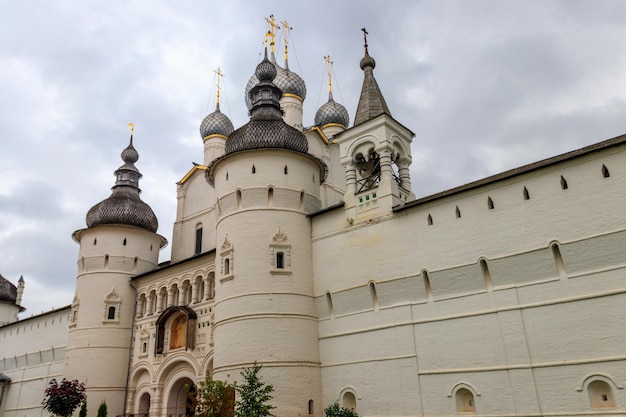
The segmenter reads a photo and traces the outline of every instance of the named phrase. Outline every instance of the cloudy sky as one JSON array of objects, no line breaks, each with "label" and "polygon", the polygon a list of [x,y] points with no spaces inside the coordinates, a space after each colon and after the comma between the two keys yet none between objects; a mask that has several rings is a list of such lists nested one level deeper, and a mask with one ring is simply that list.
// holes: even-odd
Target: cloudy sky
[{"label": "cloudy sky", "polygon": [[[333,58],[334,96],[354,116],[363,75],[358,63],[363,54],[363,27],[367,27],[370,54],[377,60],[375,75],[394,117],[416,133],[413,148],[412,184],[418,198],[511,168],[626,133],[626,1],[473,0],[231,1],[187,0],[69,1],[0,0],[0,273],[15,284],[22,274],[26,282],[23,317],[72,303],[78,245],[70,238],[73,231],[85,227],[85,215],[90,207],[108,196],[114,181],[113,171],[121,165],[120,152],[128,143],[130,121],[135,124],[135,145],[140,155],[142,199],[150,204],[160,220],[159,233],[171,240],[177,182],[195,162],[203,162],[203,146],[198,130],[202,118],[214,109],[217,66],[225,73],[221,108],[237,128],[248,120],[242,92],[260,57],[269,14],[291,25],[289,66],[307,81],[304,122],[311,126],[316,109],[327,101],[325,54]],[[168,247],[161,254],[161,261],[170,259]]]}]

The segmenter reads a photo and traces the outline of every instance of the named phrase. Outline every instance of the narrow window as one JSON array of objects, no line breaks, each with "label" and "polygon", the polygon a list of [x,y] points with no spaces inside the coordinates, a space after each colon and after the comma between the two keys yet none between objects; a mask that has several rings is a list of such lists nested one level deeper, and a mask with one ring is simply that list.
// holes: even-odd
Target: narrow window
[{"label": "narrow window", "polygon": [[300,194],[300,200],[299,205],[300,203],[300,209],[303,209],[304,207],[305,195],[304,191],[301,191]]},{"label": "narrow window", "polygon": [[236,195],[237,207],[240,208],[241,208],[242,204],[242,197],[241,190],[237,190]]},{"label": "narrow window", "polygon": [[94,238],[93,245],[96,245],[97,243],[97,238]]},{"label": "narrow window", "polygon": [[374,310],[378,310],[379,308],[379,301],[377,296],[376,287],[374,282],[370,282],[369,284],[369,288],[372,301]]},{"label": "narrow window", "polygon": [[485,259],[481,259],[480,262],[480,266],[484,281],[486,289],[489,293],[493,291],[493,287],[492,278],[489,270],[488,265]]},{"label": "narrow window", "polygon": [[288,174],[288,168],[286,164],[284,167],[284,174]]},{"label": "narrow window", "polygon": [[116,308],[113,306],[109,306],[111,307],[108,307],[107,319],[110,320],[114,320],[115,318]]},{"label": "narrow window", "polygon": [[475,413],[476,411],[473,394],[469,390],[465,388],[460,388],[456,393],[455,397],[456,399],[457,413]]},{"label": "narrow window", "polygon": [[428,272],[425,269],[422,273],[423,280],[424,286],[424,290],[428,301],[430,302],[433,300],[433,296],[431,284]]},{"label": "narrow window", "polygon": [[194,254],[197,255],[201,253],[202,251],[202,243],[203,229],[202,224],[198,224],[196,228],[195,241],[195,249]]},{"label": "narrow window", "polygon": [[105,270],[108,266],[109,259],[109,255],[107,254],[106,256],[105,254],[104,265]]},{"label": "narrow window", "polygon": [[455,210],[456,218],[461,218],[461,214],[460,210],[458,206],[457,205]]},{"label": "narrow window", "polygon": [[227,173],[226,171],[225,180],[228,181],[229,177],[228,171]]},{"label": "narrow window", "polygon": [[602,167],[602,173],[604,178],[606,178],[610,177],[610,173],[607,167],[603,164]]},{"label": "narrow window", "polygon": [[330,318],[333,318],[334,316],[334,309],[332,299],[330,292],[326,292],[326,297],[327,305],[329,313]]},{"label": "narrow window", "polygon": [[488,208],[489,210],[493,210],[494,209],[494,205],[493,201],[491,197],[488,197],[487,204],[488,204]]},{"label": "narrow window", "polygon": [[429,214],[427,218],[427,224],[429,225],[433,225],[433,219],[431,215]]},{"label": "narrow window", "polygon": [[252,174],[255,174],[256,173],[256,169],[254,164],[252,167],[251,173],[252,171]]},{"label": "narrow window", "polygon": [[153,251],[153,246],[151,243],[150,247],[150,251]]},{"label": "narrow window", "polygon": [[524,200],[529,200],[530,198],[529,192],[527,188],[525,187],[524,186],[523,192],[523,196]]},{"label": "narrow window", "polygon": [[311,398],[308,402],[308,413],[309,415],[313,415],[314,413],[314,402]]},{"label": "narrow window", "polygon": [[224,260],[224,275],[229,275],[230,273],[230,260],[231,259],[227,258],[225,259]]},{"label": "narrow window", "polygon": [[268,190],[268,203],[270,207],[272,207],[274,202],[274,190],[271,186]]},{"label": "narrow window", "polygon": [[556,266],[559,278],[563,280],[567,279],[566,271],[564,262],[561,254],[560,249],[557,243],[553,243],[551,247],[553,256]]},{"label": "narrow window", "polygon": [[127,240],[128,239],[124,238],[123,243],[124,246],[128,245],[127,244]]},{"label": "narrow window", "polygon": [[142,353],[145,353],[143,354],[147,353],[147,342],[143,342],[142,345]]},{"label": "narrow window", "polygon": [[284,252],[277,252],[276,255],[276,268],[279,269],[283,269],[284,267]]},{"label": "narrow window", "polygon": [[562,190],[564,190],[568,189],[568,184],[564,177],[562,175],[560,178],[560,182]]}]

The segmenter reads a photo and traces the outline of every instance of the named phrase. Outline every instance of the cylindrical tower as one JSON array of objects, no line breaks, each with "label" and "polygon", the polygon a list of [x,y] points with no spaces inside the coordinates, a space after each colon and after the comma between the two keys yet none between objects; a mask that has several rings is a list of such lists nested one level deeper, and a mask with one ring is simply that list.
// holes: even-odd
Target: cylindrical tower
[{"label": "cylindrical tower", "polygon": [[80,245],[76,289],[70,320],[64,377],[81,381],[86,384],[89,408],[94,411],[103,400],[107,403],[109,414],[120,415],[125,413],[124,407],[135,303],[135,292],[130,283],[131,276],[157,268],[159,250],[166,244],[166,240],[156,233],[158,225],[157,219],[150,207],[140,199],[138,184],[141,175],[134,165],[139,157],[131,142],[122,153],[123,164],[115,173],[117,179],[111,196],[91,208],[86,217],[87,228],[76,231],[72,236]]},{"label": "cylindrical tower", "polygon": [[322,415],[317,322],[313,294],[313,277],[311,253],[311,224],[307,214],[320,209],[319,186],[325,175],[325,166],[322,161],[308,154],[308,143],[303,133],[285,123],[281,116],[280,104],[281,90],[272,83],[277,70],[268,59],[257,66],[256,76],[260,82],[249,91],[252,104],[250,121],[227,138],[225,155],[212,163],[208,169],[208,179],[215,186],[219,208],[216,262],[219,276],[215,302],[215,328],[214,379],[238,379],[240,370],[257,363],[263,367],[261,373],[263,380],[275,388],[273,403],[276,415],[291,416],[313,414]]}]

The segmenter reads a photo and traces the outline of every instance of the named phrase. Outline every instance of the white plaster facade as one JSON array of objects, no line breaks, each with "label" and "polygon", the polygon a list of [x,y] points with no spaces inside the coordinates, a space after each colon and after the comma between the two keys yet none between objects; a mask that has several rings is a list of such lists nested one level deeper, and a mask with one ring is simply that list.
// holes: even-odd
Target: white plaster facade
[{"label": "white plaster facade", "polygon": [[[90,410],[106,399],[110,414],[184,416],[186,388],[209,372],[216,378],[239,382],[239,370],[256,362],[262,365],[262,378],[276,388],[273,404],[279,416],[323,415],[323,408],[336,401],[364,416],[445,416],[449,415],[520,416],[626,415],[626,286],[624,281],[626,262],[626,135],[417,200],[412,192],[409,172],[412,132],[384,111],[351,128],[332,124],[305,129],[309,154],[286,149],[249,149],[228,154],[222,137],[205,139],[205,166],[194,166],[177,185],[178,207],[169,262],[158,264],[158,249],[164,242],[158,234],[130,226],[104,225],[77,231],[80,249],[76,300],[64,309],[0,327],[0,371],[12,378],[0,407],[5,416],[44,415],[32,405],[40,401],[48,378],[62,375],[87,380]],[[25,400],[26,375],[34,372],[37,386]],[[301,114],[292,115],[287,105],[285,119],[301,131]],[[27,361],[26,344],[41,358],[39,363]]]}]

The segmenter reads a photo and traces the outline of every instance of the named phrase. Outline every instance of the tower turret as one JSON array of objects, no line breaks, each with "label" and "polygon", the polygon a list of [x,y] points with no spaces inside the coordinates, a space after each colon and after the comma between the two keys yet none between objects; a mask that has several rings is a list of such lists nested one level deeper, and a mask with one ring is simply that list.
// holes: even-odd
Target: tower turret
[{"label": "tower turret", "polygon": [[318,109],[315,116],[315,125],[322,129],[327,137],[330,137],[337,133],[346,129],[349,125],[349,116],[345,107],[339,103],[334,101],[332,91],[332,62],[329,55],[325,57],[328,67],[328,79],[329,97],[327,102]]},{"label": "tower turret", "polygon": [[[301,131],[303,130],[303,103],[306,97],[306,85],[301,76],[289,69],[288,58],[288,49],[289,33],[291,28],[286,21],[280,22],[283,26],[284,40],[284,68],[277,63],[275,55],[275,29],[280,27],[275,22],[273,15],[266,19],[271,28],[266,34],[266,44],[269,40],[270,49],[269,61],[275,66],[277,73],[273,81],[276,86],[281,90],[282,94],[280,104],[283,111],[283,118],[287,124]],[[252,106],[252,102],[249,95],[250,91],[259,81],[255,73],[250,78],[245,89],[245,99],[248,109],[251,110]]]},{"label": "tower turret", "polygon": [[[215,297],[215,336],[214,373],[216,380],[239,375],[239,370],[257,363],[263,366],[263,378],[275,386],[273,405],[277,415],[291,416],[313,414],[321,416],[321,388],[316,315],[313,295],[311,225],[307,215],[321,208],[320,183],[325,179],[326,167],[322,161],[308,153],[308,142],[303,132],[284,122],[280,107],[281,91],[273,82],[278,70],[267,58],[267,51],[264,60],[257,66],[256,75],[259,81],[250,91],[251,117],[249,122],[231,134],[226,142],[226,154],[208,166],[208,180],[215,188],[218,198],[217,241],[216,258],[218,286]],[[315,402],[320,405],[314,413],[309,412]]]},{"label": "tower turret", "polygon": [[86,217],[87,228],[75,231],[72,238],[80,244],[76,288],[70,320],[64,377],[77,379],[86,384],[90,409],[95,409],[102,401],[106,401],[110,413],[116,415],[125,414],[125,394],[135,303],[135,293],[130,284],[130,277],[158,267],[158,251],[166,244],[166,240],[157,233],[158,221],[151,208],[139,198],[140,190],[138,184],[141,174],[134,165],[139,156],[133,145],[132,133],[130,142],[121,155],[124,164],[115,171],[116,181],[110,196],[90,209]]},{"label": "tower turret", "polygon": [[367,31],[363,27],[365,55],[360,62],[360,66],[364,73],[364,79],[353,127],[334,136],[340,147],[340,160],[345,169],[347,190],[344,199],[347,218],[361,221],[389,214],[393,208],[415,198],[411,188],[409,168],[411,161],[411,150],[410,145],[414,134],[393,118],[374,76],[375,60],[368,54]]},{"label": "tower turret", "polygon": [[207,166],[211,161],[224,154],[225,140],[234,130],[233,124],[229,118],[220,111],[221,79],[223,75],[219,67],[216,72],[217,78],[216,106],[215,111],[206,116],[203,120],[200,127],[200,133],[204,143],[204,162]]}]

